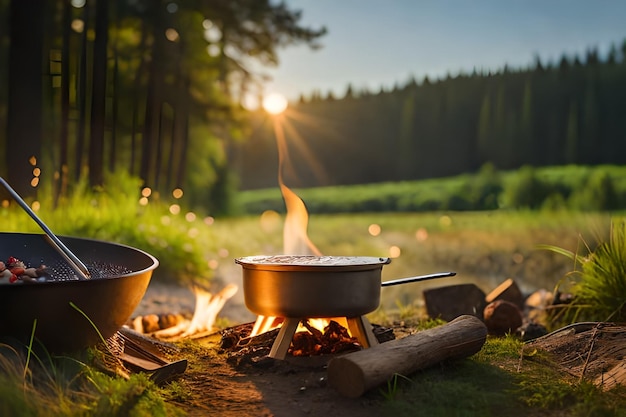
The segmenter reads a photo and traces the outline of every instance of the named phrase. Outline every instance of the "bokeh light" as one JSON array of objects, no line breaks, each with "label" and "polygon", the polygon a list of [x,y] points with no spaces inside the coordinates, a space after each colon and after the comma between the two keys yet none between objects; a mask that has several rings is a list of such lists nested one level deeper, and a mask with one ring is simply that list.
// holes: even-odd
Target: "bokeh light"
[{"label": "bokeh light", "polygon": [[212,44],[211,44],[207,46],[207,54],[212,57],[216,57],[220,55],[221,50],[218,45]]},{"label": "bokeh light", "polygon": [[84,29],[84,21],[81,19],[74,19],[71,23],[71,29],[78,33],[82,33]]},{"label": "bokeh light", "polygon": [[372,224],[368,227],[368,231],[370,235],[375,236],[379,236],[382,230],[381,226],[377,224]]},{"label": "bokeh light", "polygon": [[182,198],[183,194],[183,190],[181,188],[177,188],[172,191],[172,195],[175,199],[179,199]]},{"label": "bokeh light", "polygon": [[397,258],[401,255],[401,251],[400,247],[394,245],[390,247],[389,246],[389,251],[388,251],[390,259],[391,258]]},{"label": "bokeh light", "polygon": [[171,214],[176,215],[180,213],[181,209],[179,205],[177,204],[172,204],[171,206],[170,204],[169,210]]},{"label": "bokeh light", "polygon": [[262,230],[267,233],[270,233],[274,231],[282,225],[282,222],[279,213],[273,210],[266,210],[261,214],[260,219],[260,225]]},{"label": "bokeh light", "polygon": [[173,28],[167,28],[165,32],[165,36],[168,40],[172,42],[176,42],[179,38],[179,33]]},{"label": "bokeh light", "polygon": [[426,229],[424,228],[420,228],[416,231],[415,236],[416,240],[420,242],[426,241],[428,237],[428,233]]}]

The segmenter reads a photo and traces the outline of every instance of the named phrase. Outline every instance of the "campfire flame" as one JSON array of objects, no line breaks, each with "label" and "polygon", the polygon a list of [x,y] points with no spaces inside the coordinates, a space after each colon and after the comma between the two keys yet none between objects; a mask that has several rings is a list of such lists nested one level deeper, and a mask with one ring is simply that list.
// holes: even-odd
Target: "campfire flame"
[{"label": "campfire flame", "polygon": [[[283,128],[279,120],[274,119],[274,128],[278,149],[278,181],[286,208],[286,214],[283,233],[283,251],[285,255],[311,255],[322,256],[321,252],[313,243],[308,236],[307,232],[309,215],[303,200],[286,185],[283,179],[283,169],[290,163],[287,150],[287,146]],[[282,323],[282,318],[270,316],[258,316],[250,336],[255,336],[279,327]],[[319,318],[308,318],[308,325],[322,331],[329,324],[331,319]],[[343,318],[332,318],[338,323],[347,328],[347,321]],[[296,332],[309,330],[301,323],[297,328]]]},{"label": "campfire flame", "polygon": [[173,341],[180,340],[193,336],[197,336],[212,331],[217,317],[227,300],[234,296],[238,289],[237,285],[229,284],[216,294],[214,294],[199,286],[194,286],[192,289],[195,295],[195,306],[193,315],[190,320],[183,320],[174,326],[154,332],[153,336],[160,339]]}]

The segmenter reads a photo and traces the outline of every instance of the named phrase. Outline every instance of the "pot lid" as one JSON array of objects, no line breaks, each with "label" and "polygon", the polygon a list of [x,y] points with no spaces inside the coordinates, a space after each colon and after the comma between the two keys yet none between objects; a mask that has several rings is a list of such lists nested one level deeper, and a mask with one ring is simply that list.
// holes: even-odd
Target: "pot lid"
[{"label": "pot lid", "polygon": [[352,269],[353,268],[359,269],[363,267],[374,267],[390,263],[391,258],[356,256],[326,256],[304,255],[274,255],[270,256],[252,256],[235,259],[235,262],[249,268],[257,268],[261,269],[266,267],[279,268],[301,268],[329,268],[327,267]]}]

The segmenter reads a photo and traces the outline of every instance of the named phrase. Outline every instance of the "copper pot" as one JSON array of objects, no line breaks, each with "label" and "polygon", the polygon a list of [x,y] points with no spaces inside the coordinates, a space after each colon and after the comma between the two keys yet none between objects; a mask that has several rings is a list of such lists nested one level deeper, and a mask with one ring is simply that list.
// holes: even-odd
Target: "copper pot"
[{"label": "copper pot", "polygon": [[243,284],[245,304],[249,310],[258,315],[282,317],[305,318],[358,317],[374,311],[379,306],[381,286],[385,286],[455,275],[453,272],[448,272],[381,282],[382,266],[391,262],[389,258],[366,257],[302,256],[278,255],[280,256],[254,256],[234,259],[243,269]]}]

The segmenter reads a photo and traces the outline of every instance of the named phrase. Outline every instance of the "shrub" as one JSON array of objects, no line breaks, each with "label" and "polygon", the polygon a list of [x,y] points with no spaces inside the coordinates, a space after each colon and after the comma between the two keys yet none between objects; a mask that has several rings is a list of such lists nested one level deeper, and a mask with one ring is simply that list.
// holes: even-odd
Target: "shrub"
[{"label": "shrub", "polygon": [[517,175],[505,189],[503,197],[505,206],[511,208],[526,208],[535,209],[540,207],[549,193],[547,184],[537,176],[534,168],[530,166],[525,166],[520,169]]},{"label": "shrub", "polygon": [[499,174],[491,162],[483,165],[477,175],[471,177],[465,186],[468,198],[467,198],[473,210],[488,210],[497,209],[499,197],[503,190],[502,182]]},{"label": "shrub", "polygon": [[570,196],[570,207],[583,210],[613,210],[620,207],[620,203],[618,195],[615,188],[613,178],[605,169],[593,171],[586,181],[583,187],[581,187]]}]

